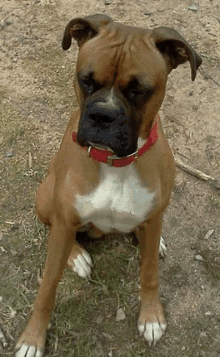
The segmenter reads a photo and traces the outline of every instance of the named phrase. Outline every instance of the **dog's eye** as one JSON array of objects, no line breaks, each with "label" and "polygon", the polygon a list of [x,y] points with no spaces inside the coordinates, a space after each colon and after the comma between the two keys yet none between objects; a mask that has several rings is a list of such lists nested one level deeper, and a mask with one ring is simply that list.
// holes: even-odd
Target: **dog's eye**
[{"label": "dog's eye", "polygon": [[154,88],[151,84],[143,83],[139,78],[133,77],[127,85],[127,86],[121,89],[122,93],[131,103],[132,104],[136,106],[140,106],[144,104],[152,95],[154,92]]},{"label": "dog's eye", "polygon": [[87,92],[87,94],[92,94],[90,93],[94,92],[95,84],[94,86],[94,81],[90,79],[84,78],[85,79],[81,78],[79,81],[79,83],[81,86],[83,90]]},{"label": "dog's eye", "polygon": [[81,75],[80,73],[78,74],[77,75],[78,82],[80,86],[80,87],[86,97],[87,96],[92,94],[96,91],[99,90],[102,86],[101,84],[96,81],[93,77],[93,73],[89,73],[88,75]]},{"label": "dog's eye", "polygon": [[137,105],[148,99],[151,96],[152,92],[151,90],[143,90],[135,89],[132,89],[125,91],[124,95],[125,95],[127,99],[133,103],[135,105]]},{"label": "dog's eye", "polygon": [[138,98],[142,98],[143,97],[145,93],[143,91],[135,90],[131,90],[127,92],[126,95],[128,99],[133,100]]}]

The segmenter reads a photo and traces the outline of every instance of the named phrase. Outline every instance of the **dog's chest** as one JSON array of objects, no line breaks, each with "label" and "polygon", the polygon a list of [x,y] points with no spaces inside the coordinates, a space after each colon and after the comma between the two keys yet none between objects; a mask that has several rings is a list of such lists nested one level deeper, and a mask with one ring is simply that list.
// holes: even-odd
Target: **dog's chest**
[{"label": "dog's chest", "polygon": [[115,230],[126,233],[130,232],[146,219],[147,215],[152,209],[155,194],[143,186],[134,165],[131,165],[121,168],[110,167],[105,164],[100,164],[100,182],[97,188],[87,195],[76,195],[76,201],[75,206],[80,216],[83,225],[90,222],[92,223],[103,232],[107,233]]}]

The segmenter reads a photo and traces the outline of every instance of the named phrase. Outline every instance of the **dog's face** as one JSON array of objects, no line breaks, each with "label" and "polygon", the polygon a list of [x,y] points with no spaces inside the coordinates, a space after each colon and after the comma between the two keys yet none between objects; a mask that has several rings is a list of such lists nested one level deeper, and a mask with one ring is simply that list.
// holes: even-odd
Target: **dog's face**
[{"label": "dog's face", "polygon": [[[81,115],[78,128],[77,141],[82,146],[94,145],[109,148],[119,157],[130,155],[137,150],[137,140],[140,135],[144,137],[149,133],[151,123],[159,109],[164,97],[167,76],[171,69],[190,59],[192,73],[198,66],[199,57],[195,59],[195,51],[180,38],[168,40],[165,33],[165,41],[162,36],[166,30],[162,30],[163,34],[154,31],[126,26],[113,22],[110,18],[100,15],[87,17],[87,21],[80,19],[73,20],[66,26],[63,42],[63,49],[69,48],[71,43],[71,36],[77,40],[80,48],[76,69],[76,73],[74,82],[76,95],[81,107]],[[187,51],[194,54],[194,64]]]},{"label": "dog's face", "polygon": [[114,36],[109,36],[110,32],[103,29],[98,36],[84,44],[79,53],[75,83],[75,87],[78,98],[81,104],[81,116],[79,124],[77,137],[79,144],[83,146],[90,145],[99,145],[110,148],[117,156],[121,157],[129,155],[136,151],[137,147],[137,142],[142,121],[148,124],[154,117],[160,106],[164,96],[166,77],[166,70],[164,61],[158,51],[154,48],[154,53],[148,46],[146,37],[146,43],[142,43],[141,38],[135,38],[127,36],[122,31],[117,31]]}]

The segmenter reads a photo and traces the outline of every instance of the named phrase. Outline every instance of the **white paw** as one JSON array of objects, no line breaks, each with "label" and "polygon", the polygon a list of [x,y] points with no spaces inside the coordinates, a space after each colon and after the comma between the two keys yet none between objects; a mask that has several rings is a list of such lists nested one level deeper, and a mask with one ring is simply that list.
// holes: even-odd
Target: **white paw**
[{"label": "white paw", "polygon": [[138,329],[142,337],[142,334],[149,344],[150,347],[152,343],[155,345],[157,341],[161,338],[166,329],[167,324],[159,324],[159,322],[156,322],[152,323],[138,324]]},{"label": "white paw", "polygon": [[[39,349],[34,346],[30,346],[26,344],[22,344],[18,351],[16,352],[15,357],[42,357],[44,354],[44,349]],[[17,346],[16,347],[17,349]]]},{"label": "white paw", "polygon": [[78,254],[76,258],[72,260],[72,267],[73,271],[79,275],[81,277],[85,279],[90,279],[92,270],[92,266],[93,266],[91,258],[88,252],[87,251],[82,249],[82,254]]},{"label": "white paw", "polygon": [[159,249],[159,253],[161,257],[162,257],[166,256],[167,252],[167,251],[166,247],[165,242],[162,236],[161,236],[160,240]]}]

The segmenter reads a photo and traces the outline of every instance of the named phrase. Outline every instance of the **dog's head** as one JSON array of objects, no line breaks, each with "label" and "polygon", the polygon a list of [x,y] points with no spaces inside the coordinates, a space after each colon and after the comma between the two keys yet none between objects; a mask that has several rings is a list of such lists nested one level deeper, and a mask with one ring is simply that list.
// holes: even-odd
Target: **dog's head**
[{"label": "dog's head", "polygon": [[137,150],[137,142],[139,135],[148,136],[152,122],[161,105],[164,97],[167,77],[170,71],[186,61],[190,61],[192,81],[196,76],[196,71],[202,61],[200,57],[195,51],[175,30],[165,27],[159,27],[152,30],[127,26],[113,21],[110,17],[103,15],[95,15],[84,18],[77,18],[70,21],[65,30],[62,45],[64,50],[70,49],[72,37],[78,42],[79,52],[74,83],[77,98],[81,107],[81,115],[78,128],[77,141],[82,146],[94,145],[110,148],[118,157],[128,156]]}]

